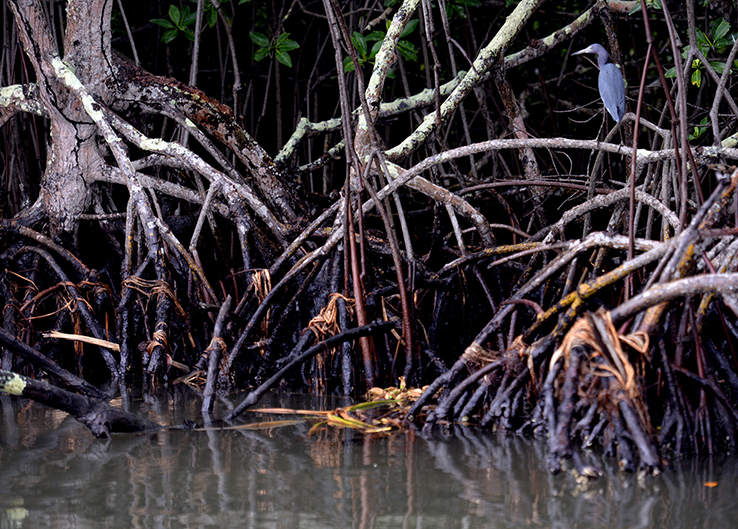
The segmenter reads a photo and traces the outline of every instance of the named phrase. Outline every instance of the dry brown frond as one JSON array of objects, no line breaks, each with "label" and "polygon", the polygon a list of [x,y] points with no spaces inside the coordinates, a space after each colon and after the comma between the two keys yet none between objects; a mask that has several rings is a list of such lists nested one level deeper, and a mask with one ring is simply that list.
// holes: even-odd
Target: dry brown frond
[{"label": "dry brown frond", "polygon": [[462,357],[468,366],[482,367],[498,359],[499,357],[499,352],[485,348],[476,342],[472,342],[465,350]]},{"label": "dry brown frond", "polygon": [[308,327],[315,335],[317,341],[323,341],[325,338],[339,334],[342,331],[338,325],[338,308],[337,303],[339,299],[343,299],[346,303],[347,311],[352,319],[354,315],[354,309],[355,303],[353,299],[344,296],[338,293],[334,293],[330,295],[328,304],[320,311],[320,313],[309,322]]},{"label": "dry brown frond", "polygon": [[[607,408],[624,397],[623,391],[639,414],[644,425],[648,428],[649,423],[642,395],[637,383],[635,368],[624,348],[623,343],[644,357],[648,354],[649,336],[642,332],[626,335],[620,335],[612,322],[609,310],[600,309],[595,313],[587,313],[574,324],[552,357],[550,363],[550,369],[554,368],[557,361],[563,358],[565,365],[562,374],[568,368],[571,351],[576,347],[580,347],[587,351],[590,372],[595,378],[589,382],[589,387],[580,389],[580,394],[584,394],[594,389],[597,379],[608,378],[608,383],[599,389],[598,394],[602,405]],[[580,385],[589,378],[580,377]]]},{"label": "dry brown frond", "polygon": [[181,317],[186,317],[186,312],[179,302],[175,293],[166,282],[158,280],[146,280],[136,276],[131,276],[123,281],[123,287],[132,289],[138,292],[147,298],[156,295],[168,296],[174,305],[177,312]]},{"label": "dry brown frond", "polygon": [[[254,291],[259,303],[263,301],[272,289],[271,276],[268,269],[259,269],[254,271],[251,278]],[[268,309],[263,319],[261,325],[263,335],[267,336],[270,322],[271,309]],[[262,357],[265,351],[262,350]]]}]

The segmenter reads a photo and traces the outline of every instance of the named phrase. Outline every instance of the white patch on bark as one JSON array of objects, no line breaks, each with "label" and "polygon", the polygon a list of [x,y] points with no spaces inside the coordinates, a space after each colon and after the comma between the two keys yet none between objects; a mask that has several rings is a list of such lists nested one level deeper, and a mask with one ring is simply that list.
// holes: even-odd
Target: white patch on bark
[{"label": "white patch on bark", "polygon": [[2,390],[12,395],[18,396],[22,396],[24,390],[26,386],[26,383],[23,378],[16,374],[13,374],[13,377],[8,380],[3,386]]}]

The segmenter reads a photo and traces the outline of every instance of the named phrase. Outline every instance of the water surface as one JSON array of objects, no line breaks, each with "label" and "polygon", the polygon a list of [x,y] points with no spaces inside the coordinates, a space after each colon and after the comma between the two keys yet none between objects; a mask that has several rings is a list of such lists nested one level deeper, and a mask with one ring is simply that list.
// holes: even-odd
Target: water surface
[{"label": "water surface", "polygon": [[[545,445],[539,441],[470,428],[452,427],[427,440],[412,430],[387,436],[365,435],[349,430],[326,428],[308,436],[312,422],[260,430],[167,431],[149,435],[116,434],[110,440],[95,440],[85,427],[63,413],[20,399],[1,397],[0,402],[0,528],[234,527],[283,528],[496,528],[531,527],[718,528],[738,525],[738,459],[728,458],[672,463],[660,476],[644,478],[618,471],[613,460],[592,459],[604,472],[602,479],[583,485],[567,474],[552,476],[545,471]],[[182,389],[152,397],[124,399],[127,406],[162,423],[179,424],[185,419],[199,421],[199,398],[190,390]],[[271,395],[258,406],[331,409],[347,403],[296,396]],[[250,413],[243,421],[275,420]]]}]

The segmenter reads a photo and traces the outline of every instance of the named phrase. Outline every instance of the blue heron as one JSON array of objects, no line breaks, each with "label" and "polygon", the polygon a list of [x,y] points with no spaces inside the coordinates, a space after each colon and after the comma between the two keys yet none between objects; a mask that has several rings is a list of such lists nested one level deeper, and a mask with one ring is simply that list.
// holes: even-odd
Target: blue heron
[{"label": "blue heron", "polygon": [[598,80],[598,86],[601,98],[607,110],[616,122],[620,122],[625,112],[625,86],[623,76],[620,70],[611,61],[608,52],[599,44],[592,44],[586,48],[572,54],[573,55],[592,53],[598,55],[598,65],[600,70]]}]

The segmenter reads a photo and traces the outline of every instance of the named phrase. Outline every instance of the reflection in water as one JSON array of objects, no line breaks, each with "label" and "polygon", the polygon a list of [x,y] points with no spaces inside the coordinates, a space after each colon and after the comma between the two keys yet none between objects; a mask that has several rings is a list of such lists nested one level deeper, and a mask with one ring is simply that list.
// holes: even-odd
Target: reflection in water
[{"label": "reflection in water", "polygon": [[[544,471],[545,444],[524,438],[453,426],[426,440],[412,430],[387,437],[364,436],[350,430],[324,429],[308,438],[309,423],[265,430],[168,431],[150,435],[115,435],[109,440],[94,440],[85,427],[61,413],[17,399],[1,397],[0,406],[0,528],[39,527],[196,527],[353,528],[590,527],[658,528],[673,527],[732,527],[738,514],[738,460],[672,463],[662,475],[639,480],[636,475],[619,473],[615,462],[605,460],[602,479],[582,486],[569,475],[551,476]],[[159,397],[125,398],[122,404],[161,422],[178,423],[185,419],[197,420],[200,402],[185,388]],[[264,406],[329,409],[346,404],[292,396],[271,395]]]}]

